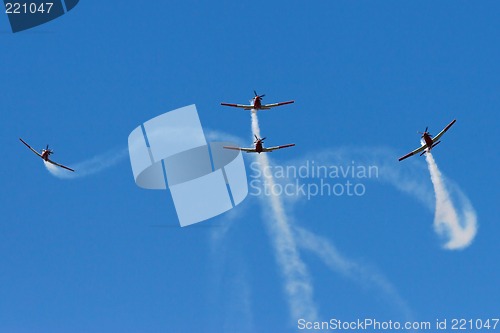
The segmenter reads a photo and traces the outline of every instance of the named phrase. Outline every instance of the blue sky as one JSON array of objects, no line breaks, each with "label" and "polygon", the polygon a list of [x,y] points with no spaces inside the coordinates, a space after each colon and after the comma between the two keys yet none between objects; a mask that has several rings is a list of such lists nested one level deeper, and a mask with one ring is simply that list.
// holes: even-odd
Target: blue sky
[{"label": "blue sky", "polygon": [[[498,262],[498,144],[500,68],[499,24],[500,4],[494,1],[471,2],[461,1],[390,1],[236,2],[232,1],[155,3],[81,1],[72,11],[58,19],[28,31],[12,34],[6,15],[0,16],[2,141],[5,159],[1,166],[3,193],[0,209],[0,332],[289,332],[296,327],[284,285],[285,276],[277,260],[269,225],[272,221],[265,198],[250,197],[231,212],[192,227],[180,229],[169,192],[142,190],[135,185],[127,156],[96,174],[69,180],[57,179],[17,140],[21,137],[38,149],[49,143],[56,153],[53,159],[70,166],[97,156],[115,156],[126,148],[128,134],[142,122],[172,109],[196,103],[204,129],[236,136],[251,145],[250,114],[220,106],[220,102],[246,103],[255,88],[269,102],[295,99],[295,104],[259,114],[260,128],[269,145],[293,142],[298,146],[271,155],[273,165],[290,165],[313,159],[326,164],[374,164],[384,169],[379,178],[366,180],[366,195],[354,197],[283,198],[288,224],[317,236],[352,268],[343,271],[339,263],[328,266],[328,248],[313,250],[311,243],[297,236],[298,253],[307,270],[318,320],[366,318],[429,321],[446,318],[498,318],[500,268]],[[433,200],[434,193],[424,158],[413,157],[399,164],[396,159],[419,145],[417,133],[427,126],[434,135],[453,119],[458,120],[433,153],[441,172],[467,196],[476,212],[479,226],[472,244],[461,250],[446,250],[433,228],[434,210],[422,201]],[[402,181],[418,183],[419,196],[400,191]],[[249,172],[253,157],[245,156]]]}]

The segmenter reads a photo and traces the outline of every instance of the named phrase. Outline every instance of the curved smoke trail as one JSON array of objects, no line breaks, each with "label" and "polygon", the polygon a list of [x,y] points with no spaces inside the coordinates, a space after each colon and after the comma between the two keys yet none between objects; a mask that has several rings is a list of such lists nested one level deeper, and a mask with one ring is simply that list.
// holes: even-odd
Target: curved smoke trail
[{"label": "curved smoke trail", "polygon": [[[472,204],[460,187],[442,175],[435,162],[432,155],[427,157],[427,167],[431,174],[431,183],[428,183],[424,172],[425,166],[418,163],[408,163],[404,169],[393,158],[398,153],[386,147],[350,147],[330,149],[311,153],[299,159],[288,163],[300,167],[306,160],[311,160],[328,165],[341,165],[347,160],[356,161],[362,165],[376,165],[379,171],[379,175],[372,179],[390,184],[400,191],[412,196],[423,204],[427,209],[435,214],[434,229],[437,234],[445,238],[447,242],[442,246],[446,249],[463,249],[471,244],[477,232],[477,216]],[[452,198],[456,200],[454,205]]]},{"label": "curved smoke trail", "polygon": [[84,177],[98,173],[115,165],[127,157],[128,153],[128,149],[122,149],[108,152],[103,154],[97,155],[91,158],[71,165],[71,167],[75,169],[75,172],[71,172],[67,170],[58,167],[45,161],[45,165],[48,171],[54,176],[63,179],[71,179]]},{"label": "curved smoke trail", "polygon": [[[291,315],[297,318],[316,318],[319,310],[313,299],[313,285],[306,265],[299,256],[300,250],[307,250],[318,256],[328,268],[366,287],[371,287],[380,293],[386,300],[395,305],[408,322],[414,317],[411,309],[405,300],[401,297],[393,284],[381,273],[372,267],[367,266],[344,256],[340,252],[331,241],[312,232],[289,223],[289,217],[284,210],[283,198],[276,196],[269,198],[265,196],[260,198],[263,205],[270,205],[264,207],[263,211],[272,213],[271,218],[265,221],[268,233],[272,237],[276,258],[283,272],[285,283],[285,291],[288,301]],[[269,173],[262,171],[271,163],[265,154],[256,155],[260,170],[260,174],[269,177],[264,179],[270,189],[274,188],[275,181]],[[404,177],[397,177],[390,182],[403,188],[400,189],[415,194],[428,194],[427,190],[421,189],[415,193],[413,192],[414,186],[401,185],[403,179],[406,184],[409,180]],[[252,114],[252,130],[255,135],[261,136],[257,116]],[[336,163],[343,161],[348,157],[352,159],[350,147],[344,154],[334,154]],[[322,160],[331,162],[331,154],[315,154],[309,158]],[[227,139],[227,133],[211,131],[213,138],[218,140],[222,138]],[[222,230],[218,230],[213,241],[218,241],[227,231],[227,227]],[[365,157],[373,153],[373,147],[359,154]],[[244,141],[240,138],[235,137],[228,141],[239,142]],[[391,159],[394,154],[387,154],[387,160]],[[392,171],[385,174],[395,175]],[[294,199],[289,203],[293,205]],[[433,205],[430,201],[429,207]]]},{"label": "curved smoke trail", "polygon": [[310,251],[317,255],[329,269],[353,280],[365,286],[376,288],[387,300],[396,305],[398,309],[402,314],[406,321],[413,321],[414,317],[413,313],[406,301],[401,297],[396,289],[388,279],[383,275],[375,270],[358,263],[351,259],[345,257],[334,245],[331,241],[324,237],[317,235],[312,232],[300,227],[295,227],[294,231],[298,240],[298,244],[300,247]]},{"label": "curved smoke trail", "polygon": [[447,249],[462,249],[470,245],[476,234],[477,230],[477,220],[476,213],[470,204],[462,195],[463,206],[463,215],[459,216],[444,183],[443,177],[431,153],[429,151],[426,155],[426,159],[434,188],[436,202],[434,224],[435,231],[440,235],[449,238],[449,241],[443,246]]}]

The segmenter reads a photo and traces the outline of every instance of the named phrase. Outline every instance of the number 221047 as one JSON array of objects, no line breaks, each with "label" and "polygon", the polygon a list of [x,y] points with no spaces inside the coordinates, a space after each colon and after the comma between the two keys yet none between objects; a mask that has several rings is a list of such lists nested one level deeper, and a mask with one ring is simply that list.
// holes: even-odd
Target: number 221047
[{"label": "number 221047", "polygon": [[54,4],[49,2],[39,4],[35,3],[11,3],[7,2],[9,3],[5,3],[6,9],[6,14],[29,14],[44,13],[49,14]]},{"label": "number 221047", "polygon": [[452,325],[451,330],[468,330],[466,329],[474,330],[487,330],[491,329],[495,330],[499,321],[498,317],[497,318],[489,319],[484,320],[478,319],[474,320],[470,319],[469,320],[463,319],[452,319]]}]

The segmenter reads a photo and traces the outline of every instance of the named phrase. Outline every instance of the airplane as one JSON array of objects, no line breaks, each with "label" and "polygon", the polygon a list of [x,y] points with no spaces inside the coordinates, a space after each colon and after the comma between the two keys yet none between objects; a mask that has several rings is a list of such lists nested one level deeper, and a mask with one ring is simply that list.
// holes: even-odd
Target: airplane
[{"label": "airplane", "polygon": [[46,148],[41,150],[41,153],[38,152],[25,142],[23,139],[19,138],[21,142],[25,145],[33,152],[45,161],[52,164],[60,167],[73,172],[76,171],[68,167],[55,162],[50,159],[49,156],[54,153],[50,148],[49,150],[49,145],[47,144]]},{"label": "airplane", "polygon": [[266,110],[279,106],[294,103],[294,99],[289,101],[270,104],[262,104],[262,100],[265,95],[266,94],[260,95],[259,96],[255,90],[254,91],[255,97],[251,100],[250,101],[251,105],[236,104],[230,103],[221,103],[221,105],[226,106],[241,108],[245,109],[246,110]]},{"label": "airplane", "polygon": [[423,135],[420,137],[422,138],[421,142],[422,146],[407,154],[399,158],[399,162],[405,159],[418,153],[420,153],[420,157],[427,152],[430,152],[432,148],[433,148],[442,141],[438,141],[441,137],[456,121],[455,119],[450,123],[440,132],[434,137],[428,132],[428,128],[427,126],[424,132],[416,132]]},{"label": "airplane", "polygon": [[223,148],[228,149],[243,151],[247,152],[248,153],[254,153],[271,152],[280,149],[295,146],[295,144],[289,144],[278,146],[266,148],[262,145],[263,141],[267,138],[259,138],[255,135],[254,135],[256,139],[254,142],[254,148],[245,148],[229,146],[223,146]]}]

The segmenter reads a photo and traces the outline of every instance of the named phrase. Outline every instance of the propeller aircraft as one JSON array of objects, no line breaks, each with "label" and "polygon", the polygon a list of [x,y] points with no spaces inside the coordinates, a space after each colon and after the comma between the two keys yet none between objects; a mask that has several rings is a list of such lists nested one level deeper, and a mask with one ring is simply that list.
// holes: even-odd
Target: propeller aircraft
[{"label": "propeller aircraft", "polygon": [[424,132],[416,132],[421,134],[421,146],[413,151],[399,158],[399,161],[401,161],[416,154],[420,153],[420,157],[427,152],[430,152],[432,148],[433,148],[441,142],[439,140],[444,133],[456,122],[456,119],[450,123],[440,132],[434,137],[428,132],[428,128],[427,126]]},{"label": "propeller aircraft", "polygon": [[41,153],[40,153],[34,149],[22,139],[20,137],[20,141],[25,145],[33,152],[45,161],[52,164],[73,172],[76,171],[68,167],[55,162],[50,159],[49,156],[53,154],[53,150],[49,149],[49,145],[47,144],[46,148],[41,150]]},{"label": "propeller aircraft", "polygon": [[248,153],[254,153],[271,152],[280,149],[295,146],[295,144],[289,144],[278,146],[271,147],[267,148],[263,147],[263,141],[267,138],[259,138],[255,135],[254,135],[256,139],[254,142],[254,148],[245,148],[229,146],[225,146],[222,148],[229,149],[243,151],[247,152]]},{"label": "propeller aircraft", "polygon": [[254,96],[252,100],[250,100],[250,105],[239,104],[227,103],[221,103],[221,105],[239,108],[243,108],[245,110],[252,110],[253,112],[257,110],[266,110],[279,106],[294,103],[294,101],[292,100],[284,102],[275,103],[269,104],[262,104],[262,100],[265,95],[266,94],[258,95],[256,91],[254,89],[254,93],[255,97]]}]

